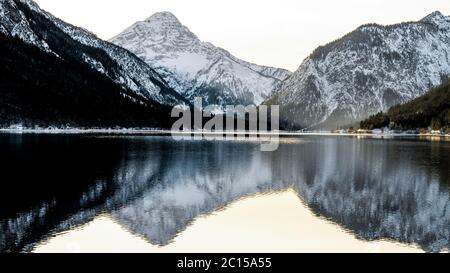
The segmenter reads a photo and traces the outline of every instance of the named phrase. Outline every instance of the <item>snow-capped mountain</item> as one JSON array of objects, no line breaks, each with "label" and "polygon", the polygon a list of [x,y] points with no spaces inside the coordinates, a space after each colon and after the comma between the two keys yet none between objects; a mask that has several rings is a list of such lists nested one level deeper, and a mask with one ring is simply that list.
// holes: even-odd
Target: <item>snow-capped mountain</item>
[{"label": "snow-capped mountain", "polygon": [[134,53],[160,73],[172,88],[192,101],[196,97],[202,97],[206,103],[224,106],[230,104],[259,104],[269,97],[282,81],[292,74],[287,70],[256,65],[238,59],[225,50],[209,43],[200,41],[187,27],[182,25],[174,15],[168,12],[161,12],[153,15],[144,21],[137,22],[117,36],[110,40],[113,43],[129,50]]},{"label": "snow-capped mountain", "polygon": [[8,36],[15,37],[46,52],[52,53],[56,56],[66,60],[69,58],[81,60],[100,73],[106,76],[124,88],[130,90],[137,96],[143,99],[148,99],[163,104],[172,105],[186,102],[180,95],[169,88],[159,74],[133,54],[126,50],[98,38],[93,34],[81,28],[73,26],[40,9],[36,3],[30,0],[0,0],[0,32]]},{"label": "snow-capped mountain", "polygon": [[383,111],[394,105],[405,102],[422,95],[433,87],[438,85],[450,75],[450,17],[435,12],[416,22],[410,22],[387,26],[372,24],[362,26],[338,40],[316,49],[290,78],[283,83],[280,89],[267,103],[272,104],[279,104],[281,108],[281,115],[285,128],[301,128],[310,127],[331,129],[351,124],[379,111]]}]

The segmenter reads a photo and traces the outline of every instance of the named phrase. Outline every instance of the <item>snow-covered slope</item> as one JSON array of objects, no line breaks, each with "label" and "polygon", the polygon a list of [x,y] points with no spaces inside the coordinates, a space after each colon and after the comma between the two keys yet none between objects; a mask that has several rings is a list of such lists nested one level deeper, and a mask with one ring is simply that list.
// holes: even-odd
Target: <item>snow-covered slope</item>
[{"label": "snow-covered slope", "polygon": [[281,114],[286,127],[319,127],[331,129],[358,121],[376,112],[383,111],[396,104],[405,102],[421,95],[440,83],[450,75],[450,18],[435,11],[418,22],[410,22],[387,26],[372,24],[362,26],[340,39],[318,48],[305,60],[291,78],[285,81],[279,91],[268,102],[272,104],[280,104]]},{"label": "snow-covered slope", "polygon": [[171,87],[191,100],[195,97],[203,97],[206,103],[222,105],[233,104],[259,104],[269,97],[282,80],[286,79],[291,73],[287,70],[261,66],[249,63],[236,58],[228,52],[209,43],[200,41],[188,28],[182,25],[174,15],[168,12],[163,12],[155,14],[144,21],[137,22],[110,41],[131,51],[153,67],[161,74]]},{"label": "snow-covered slope", "polygon": [[186,102],[183,97],[169,87],[157,72],[140,59],[130,52],[98,38],[93,34],[81,28],[76,27],[64,22],[39,8],[37,4],[30,0],[0,0],[0,31],[4,34],[19,38],[25,42],[47,52],[51,52],[63,59],[70,55],[72,59],[80,60],[107,77],[144,100],[152,100],[161,104],[172,105]]}]

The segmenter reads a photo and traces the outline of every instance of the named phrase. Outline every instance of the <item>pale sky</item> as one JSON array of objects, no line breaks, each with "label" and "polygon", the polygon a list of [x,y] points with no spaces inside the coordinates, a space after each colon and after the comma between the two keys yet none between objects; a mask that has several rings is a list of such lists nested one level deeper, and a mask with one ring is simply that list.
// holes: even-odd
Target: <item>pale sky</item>
[{"label": "pale sky", "polygon": [[203,41],[210,42],[227,50],[237,57],[257,64],[285,68],[292,71],[296,70],[304,58],[308,56],[316,47],[338,38],[365,23],[389,24],[420,19],[433,11],[439,10],[445,15],[450,15],[450,5],[449,0],[311,0],[204,0],[35,0],[41,7],[67,22],[87,29],[104,39],[110,39],[135,22],[143,20],[160,11],[170,11],[185,25]]}]

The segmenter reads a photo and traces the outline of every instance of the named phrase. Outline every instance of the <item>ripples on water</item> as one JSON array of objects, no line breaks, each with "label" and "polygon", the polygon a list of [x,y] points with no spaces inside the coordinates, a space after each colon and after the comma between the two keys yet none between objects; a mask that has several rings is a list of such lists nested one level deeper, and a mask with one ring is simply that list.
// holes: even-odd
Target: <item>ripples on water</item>
[{"label": "ripples on water", "polygon": [[450,247],[450,203],[449,196],[450,174],[450,142],[407,139],[360,139],[349,137],[326,137],[312,136],[283,139],[277,152],[261,152],[257,143],[220,141],[174,141],[169,137],[102,137],[67,135],[0,135],[2,177],[2,190],[0,194],[0,252],[29,251],[35,243],[54,234],[88,222],[101,213],[109,213],[115,221],[134,233],[157,245],[167,245],[194,220],[200,216],[224,207],[242,197],[292,188],[310,209],[317,215],[326,218],[365,240],[390,239],[405,243],[415,243],[427,251],[442,251]]}]

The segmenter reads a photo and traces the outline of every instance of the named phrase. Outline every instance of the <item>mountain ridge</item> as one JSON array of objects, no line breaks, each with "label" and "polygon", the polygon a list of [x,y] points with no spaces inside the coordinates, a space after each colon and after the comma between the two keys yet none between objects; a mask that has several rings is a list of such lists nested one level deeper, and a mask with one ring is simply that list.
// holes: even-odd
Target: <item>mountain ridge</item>
[{"label": "mountain ridge", "polygon": [[[114,81],[134,91],[139,95],[156,101],[160,103],[169,105],[182,103],[183,98],[166,87],[166,92],[159,87],[165,84],[157,73],[133,54],[106,41],[101,40],[94,34],[86,29],[75,26],[65,22],[43,10],[32,0],[2,0],[1,3],[3,12],[7,11],[9,16],[2,16],[1,24],[7,28],[8,19],[15,19],[20,18],[21,24],[19,28],[15,26],[14,21],[9,26],[11,36],[17,36],[34,45],[38,45],[42,43],[44,48],[47,46],[47,50],[52,51],[45,39],[51,39],[50,30],[35,28],[33,30],[33,24],[46,22],[56,31],[60,31],[59,36],[66,35],[80,44],[80,46],[85,46],[102,50],[117,64],[117,68],[116,75],[106,75]],[[108,74],[107,68],[99,66],[98,60],[87,55],[82,57],[93,66],[98,72]],[[25,39],[23,33],[31,36],[31,39]],[[61,50],[56,43],[53,50]]]},{"label": "mountain ridge", "polygon": [[282,81],[292,74],[288,70],[258,65],[238,59],[225,49],[217,47],[210,43],[201,41],[198,37],[185,26],[170,12],[158,12],[143,21],[137,22],[110,40],[112,42],[133,52],[147,63],[154,67],[166,80],[172,88],[192,101],[196,97],[203,97],[206,103],[223,106],[227,104],[259,104],[273,92]]},{"label": "mountain ridge", "polygon": [[183,97],[169,87],[158,73],[132,53],[100,39],[91,33],[67,23],[40,9],[38,5],[30,0],[0,0],[0,32],[3,50],[1,57],[3,63],[0,102],[3,106],[1,110],[1,125],[6,127],[20,123],[29,127],[40,126],[71,126],[104,127],[113,126],[134,127],[170,127],[170,106],[177,104],[190,104]]},{"label": "mountain ridge", "polygon": [[394,105],[408,101],[423,94],[443,81],[450,75],[450,17],[444,16],[439,12],[434,12],[417,21],[384,26],[376,24],[366,24],[336,40],[317,48],[302,63],[294,74],[286,80],[272,98],[264,103],[280,105],[284,126],[292,129],[311,128],[334,129],[341,126],[362,120],[372,114],[385,110]]}]

